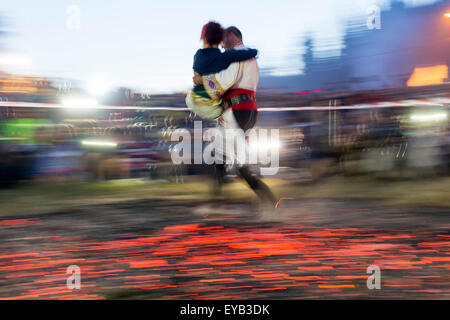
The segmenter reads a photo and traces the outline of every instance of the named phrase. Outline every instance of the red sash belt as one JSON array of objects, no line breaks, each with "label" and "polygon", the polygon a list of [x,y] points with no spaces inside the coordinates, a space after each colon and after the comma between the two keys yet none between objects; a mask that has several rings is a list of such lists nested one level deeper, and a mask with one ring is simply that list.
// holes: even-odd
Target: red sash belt
[{"label": "red sash belt", "polygon": [[[231,89],[227,91],[224,95],[222,99],[224,102],[226,101],[232,105],[231,108],[234,110],[255,110],[257,109],[257,105],[254,96],[255,96],[255,92],[250,90],[242,89],[239,88],[235,89]],[[235,104],[232,103],[232,97],[238,96],[241,95],[247,95],[252,97],[251,101],[246,101]]]}]

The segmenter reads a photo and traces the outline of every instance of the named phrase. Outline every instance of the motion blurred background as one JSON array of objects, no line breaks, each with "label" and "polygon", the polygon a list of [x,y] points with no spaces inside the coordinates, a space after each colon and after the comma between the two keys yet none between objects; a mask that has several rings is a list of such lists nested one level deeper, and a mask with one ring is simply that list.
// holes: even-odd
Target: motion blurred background
[{"label": "motion blurred background", "polygon": [[448,173],[449,157],[448,109],[450,101],[448,71],[450,47],[450,7],[446,1],[345,1],[321,0],[313,4],[307,1],[262,1],[257,4],[244,4],[232,1],[221,7],[203,2],[188,4],[181,1],[153,4],[136,1],[110,3],[105,1],[69,3],[56,1],[26,3],[19,1],[2,4],[0,43],[0,83],[1,151],[0,184],[9,188],[21,181],[39,181],[56,179],[80,181],[95,179],[137,178],[182,181],[186,175],[199,174],[208,169],[201,166],[172,166],[170,159],[170,133],[177,128],[191,126],[196,116],[187,111],[184,102],[185,91],[191,86],[192,55],[199,46],[199,30],[204,22],[214,19],[225,25],[236,25],[243,30],[245,44],[260,49],[259,60],[261,75],[258,96],[260,111],[258,126],[282,129],[281,165],[291,178],[314,180],[330,174],[393,174],[399,178]]},{"label": "motion blurred background", "polygon": [[[117,1],[57,0],[35,1],[2,1],[0,10],[0,298],[82,298],[255,298],[449,298],[449,279],[450,136],[449,127],[450,1],[416,0],[335,0],[223,1]],[[192,85],[192,57],[200,45],[200,28],[211,19],[225,26],[236,25],[243,33],[245,45],[259,49],[260,81],[256,98],[260,110],[256,127],[280,129],[280,171],[274,176],[262,177],[280,198],[275,223],[261,224],[254,194],[230,170],[221,202],[214,196],[211,165],[174,165],[170,158],[175,144],[169,137],[178,127],[193,130],[194,120],[202,120],[185,108],[185,93]],[[367,266],[374,264],[382,268],[383,290],[366,289]],[[82,290],[70,290],[66,287],[67,265],[79,265],[82,273]],[[203,120],[203,129],[216,125],[214,121]],[[268,143],[258,143],[257,148],[267,148]]]}]

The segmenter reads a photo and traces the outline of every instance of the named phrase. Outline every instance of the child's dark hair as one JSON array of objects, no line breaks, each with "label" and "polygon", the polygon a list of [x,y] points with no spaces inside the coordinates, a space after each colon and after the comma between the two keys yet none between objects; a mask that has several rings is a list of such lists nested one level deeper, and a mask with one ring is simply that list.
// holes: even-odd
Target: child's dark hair
[{"label": "child's dark hair", "polygon": [[224,37],[224,30],[220,24],[216,22],[212,21],[211,21],[204,25],[204,26],[202,30],[201,39],[203,39],[210,45],[217,45],[221,43]]}]

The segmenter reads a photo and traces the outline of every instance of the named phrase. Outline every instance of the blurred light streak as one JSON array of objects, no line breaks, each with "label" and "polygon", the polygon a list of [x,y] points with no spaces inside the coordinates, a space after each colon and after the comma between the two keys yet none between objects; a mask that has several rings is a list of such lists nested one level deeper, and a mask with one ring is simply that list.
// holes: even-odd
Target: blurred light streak
[{"label": "blurred light streak", "polygon": [[267,141],[266,139],[262,139],[262,140],[251,144],[250,146],[250,150],[253,152],[257,152],[257,151],[261,152],[265,152],[273,150],[279,150],[282,146],[280,142],[278,141],[271,141],[273,140]]},{"label": "blurred light streak", "polygon": [[89,98],[77,97],[70,97],[72,98],[68,98],[64,99],[62,103],[63,107],[72,109],[83,108],[93,108],[97,107],[98,103],[98,101],[94,99]]},{"label": "blurred light streak", "polygon": [[355,285],[318,285],[319,288],[328,288],[332,289],[341,288],[355,288]]},{"label": "blurred light streak", "polygon": [[108,147],[117,147],[117,143],[113,142],[104,141],[94,140],[83,140],[82,143],[82,145],[91,146]]},{"label": "blurred light streak", "polygon": [[276,208],[278,208],[282,201],[285,200],[293,200],[293,198],[289,197],[282,197],[276,202],[275,207]]},{"label": "blurred light streak", "polygon": [[295,94],[303,94],[312,93],[323,92],[323,90],[312,90],[312,91],[296,92],[293,93]]},{"label": "blurred light streak", "polygon": [[410,119],[414,121],[426,122],[427,121],[443,121],[447,119],[447,114],[445,113],[435,113],[433,114],[417,114],[411,115]]}]

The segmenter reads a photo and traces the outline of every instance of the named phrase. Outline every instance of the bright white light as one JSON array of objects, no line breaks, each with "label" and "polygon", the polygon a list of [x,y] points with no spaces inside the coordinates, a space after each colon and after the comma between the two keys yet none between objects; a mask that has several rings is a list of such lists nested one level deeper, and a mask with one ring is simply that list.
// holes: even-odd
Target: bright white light
[{"label": "bright white light", "polygon": [[91,94],[95,96],[100,96],[104,94],[108,91],[109,87],[106,79],[105,79],[101,77],[95,77],[90,79],[89,79],[87,83],[87,91]]},{"label": "bright white light", "polygon": [[82,143],[82,145],[91,146],[108,147],[117,147],[117,143],[108,141],[92,140],[83,140]]},{"label": "bright white light", "polygon": [[267,151],[272,150],[276,151],[280,149],[281,145],[279,141],[257,141],[259,142],[251,143],[250,146],[251,151],[259,151],[257,150],[263,151]]},{"label": "bright white light", "polygon": [[27,66],[31,65],[31,59],[25,56],[19,55],[7,54],[9,55],[0,55],[0,65],[5,66]]},{"label": "bright white light", "polygon": [[71,97],[63,100],[62,105],[66,108],[76,109],[83,108],[95,108],[98,104],[97,100],[89,98],[77,97]]},{"label": "bright white light", "polygon": [[446,113],[435,113],[433,114],[416,114],[411,116],[410,119],[414,121],[424,121],[422,122],[429,121],[442,121],[448,118]]}]

